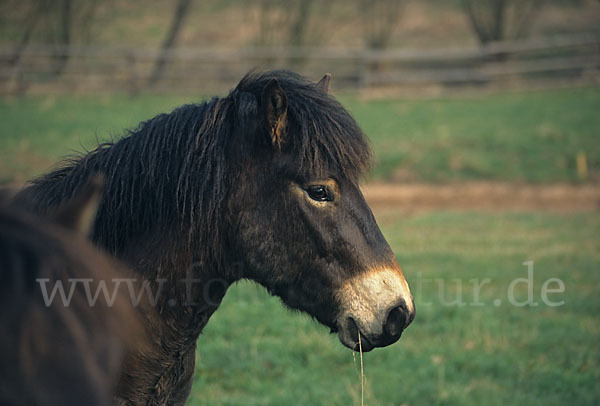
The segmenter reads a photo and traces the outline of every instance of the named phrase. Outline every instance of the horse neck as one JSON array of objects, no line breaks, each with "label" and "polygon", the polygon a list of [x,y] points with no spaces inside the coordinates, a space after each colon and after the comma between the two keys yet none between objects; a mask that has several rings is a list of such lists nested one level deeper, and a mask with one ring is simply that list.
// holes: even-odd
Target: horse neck
[{"label": "horse neck", "polygon": [[[169,329],[175,332],[173,337],[175,341],[195,340],[210,317],[218,307],[227,289],[234,281],[229,273],[222,270],[231,268],[218,257],[201,256],[202,251],[179,232],[167,232],[145,241],[138,241],[135,246],[129,245],[126,255],[118,255],[134,268],[138,292],[144,289],[144,306],[148,308],[148,314],[155,314],[157,319]],[[146,294],[149,288],[151,294]]]},{"label": "horse neck", "polygon": [[196,342],[204,327],[221,302],[230,281],[219,274],[220,267],[215,265],[215,258],[207,258],[201,261],[194,255],[194,247],[187,245],[187,240],[171,240],[164,235],[162,248],[152,245],[139,248],[135,258],[128,258],[129,263],[135,263],[134,271],[138,279],[138,290],[145,279],[149,282],[152,292],[160,291],[154,304],[144,300],[143,307],[146,330],[153,347],[147,350],[139,349],[128,355],[125,365],[125,374],[129,383],[120,387],[119,396],[132,403],[175,404],[173,396],[188,393],[194,369],[194,356]]}]

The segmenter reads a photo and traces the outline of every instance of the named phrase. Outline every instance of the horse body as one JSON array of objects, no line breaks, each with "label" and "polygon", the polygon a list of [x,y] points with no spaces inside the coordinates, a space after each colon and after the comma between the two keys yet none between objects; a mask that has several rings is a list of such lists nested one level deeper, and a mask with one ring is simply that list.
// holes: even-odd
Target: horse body
[{"label": "horse body", "polygon": [[[176,176],[177,168],[170,168],[181,164],[172,157],[163,155],[162,149],[141,151],[137,141],[147,142],[152,136],[167,138],[164,133],[143,135],[135,132],[114,145],[104,145],[70,166],[49,174],[21,192],[17,197],[15,203],[41,213],[47,212],[70,196],[90,173],[102,173],[106,176],[105,198],[99,208],[92,238],[97,243],[134,269],[140,281],[148,282],[148,291],[154,300],[144,301],[140,304],[149,336],[149,346],[142,352],[132,352],[125,361],[125,369],[118,388],[117,404],[184,404],[190,392],[194,368],[196,340],[225,293],[222,284],[235,282],[222,270],[231,268],[209,255],[202,255],[210,244],[199,245],[208,238],[196,236],[201,232],[191,227],[191,213],[182,216],[169,198],[178,194],[170,176]],[[202,117],[209,105],[186,105],[172,114],[176,116],[186,115]],[[168,126],[169,116],[156,117],[149,125]],[[176,138],[183,134],[173,132],[173,139],[163,139],[161,146],[182,142]],[[204,291],[209,282],[217,280],[207,297]],[[157,177],[143,165],[151,161]],[[190,277],[190,283],[184,284],[189,270],[195,272]],[[199,130],[193,126],[185,130],[192,134]],[[183,201],[182,210],[194,204]],[[156,207],[157,202],[169,201],[162,207]]]},{"label": "horse body", "polygon": [[288,72],[278,71],[247,75],[227,97],[196,105],[188,105],[151,119],[114,144],[107,144],[32,183],[17,196],[17,202],[34,202],[33,209],[41,213],[70,197],[89,173],[102,173],[106,178],[106,191],[96,219],[93,240],[124,261],[147,282],[157,301],[147,301],[142,305],[151,347],[146,351],[132,351],[126,360],[124,375],[120,383],[117,402],[137,404],[183,404],[191,388],[196,340],[231,284],[245,278],[259,282],[291,308],[303,310],[337,333],[343,344],[357,351],[359,334],[365,351],[395,342],[414,316],[414,306],[407,284],[358,187],[358,177],[369,167],[370,153],[366,139],[350,115],[325,90],[329,77],[316,85]]},{"label": "horse body", "polygon": [[[90,291],[96,292],[100,283],[110,283],[113,278],[128,277],[127,271],[118,263],[96,249],[80,235],[76,235],[72,230],[80,230],[83,234],[91,227],[100,186],[92,182],[85,190],[46,219],[0,205],[0,317],[2,362],[0,366],[0,404],[53,405],[111,405],[121,370],[121,363],[127,347],[135,343],[136,348],[142,348],[143,338],[137,313],[122,292],[114,296],[109,304],[100,294],[92,307],[81,285],[70,292],[69,284],[74,280],[89,282]],[[65,296],[50,293],[59,283],[64,287]],[[46,289],[45,297],[40,290]]]}]

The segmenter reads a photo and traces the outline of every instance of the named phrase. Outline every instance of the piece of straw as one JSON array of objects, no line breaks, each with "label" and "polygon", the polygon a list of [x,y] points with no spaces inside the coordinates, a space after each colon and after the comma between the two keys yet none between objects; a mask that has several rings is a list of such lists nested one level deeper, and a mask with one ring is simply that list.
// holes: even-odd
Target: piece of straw
[{"label": "piece of straw", "polygon": [[364,406],[364,375],[363,360],[362,347],[360,335],[360,330],[358,333],[358,340],[360,356],[361,377],[361,406]]}]

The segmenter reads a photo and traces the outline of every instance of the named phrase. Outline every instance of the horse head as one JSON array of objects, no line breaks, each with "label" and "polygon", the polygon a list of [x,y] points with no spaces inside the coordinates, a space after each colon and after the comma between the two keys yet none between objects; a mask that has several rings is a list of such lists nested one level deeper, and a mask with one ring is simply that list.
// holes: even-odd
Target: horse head
[{"label": "horse head", "polygon": [[230,152],[237,167],[231,189],[227,212],[232,225],[231,241],[243,266],[242,277],[255,280],[282,299],[287,306],[306,312],[338,334],[342,344],[358,351],[359,335],[363,351],[392,344],[399,339],[404,329],[412,322],[415,312],[414,302],[404,275],[359,188],[359,178],[369,166],[370,152],[366,138],[350,114],[327,92],[330,76],[326,75],[318,84],[308,83],[298,76],[285,72],[247,76],[230,95],[235,101],[235,129]]}]

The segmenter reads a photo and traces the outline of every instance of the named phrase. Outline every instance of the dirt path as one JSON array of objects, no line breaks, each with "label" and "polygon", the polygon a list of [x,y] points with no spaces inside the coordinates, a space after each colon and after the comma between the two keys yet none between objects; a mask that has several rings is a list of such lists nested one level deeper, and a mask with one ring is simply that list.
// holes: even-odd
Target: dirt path
[{"label": "dirt path", "polygon": [[[466,182],[439,185],[427,184],[373,183],[360,186],[369,204],[374,208],[396,209],[404,211],[466,210],[535,210],[564,212],[577,211],[600,211],[600,184],[573,185],[567,184],[541,185],[534,185],[492,182]],[[14,184],[0,191],[0,195],[11,196],[23,186]]]},{"label": "dirt path", "polygon": [[438,185],[424,184],[398,184],[376,183],[369,184],[362,187],[365,196],[370,205],[374,207],[392,207],[407,211],[436,210],[465,210],[472,209],[495,210],[533,210],[556,211],[600,211],[600,185],[570,185],[566,184],[546,185],[532,185],[489,182],[468,182],[462,183]]}]

